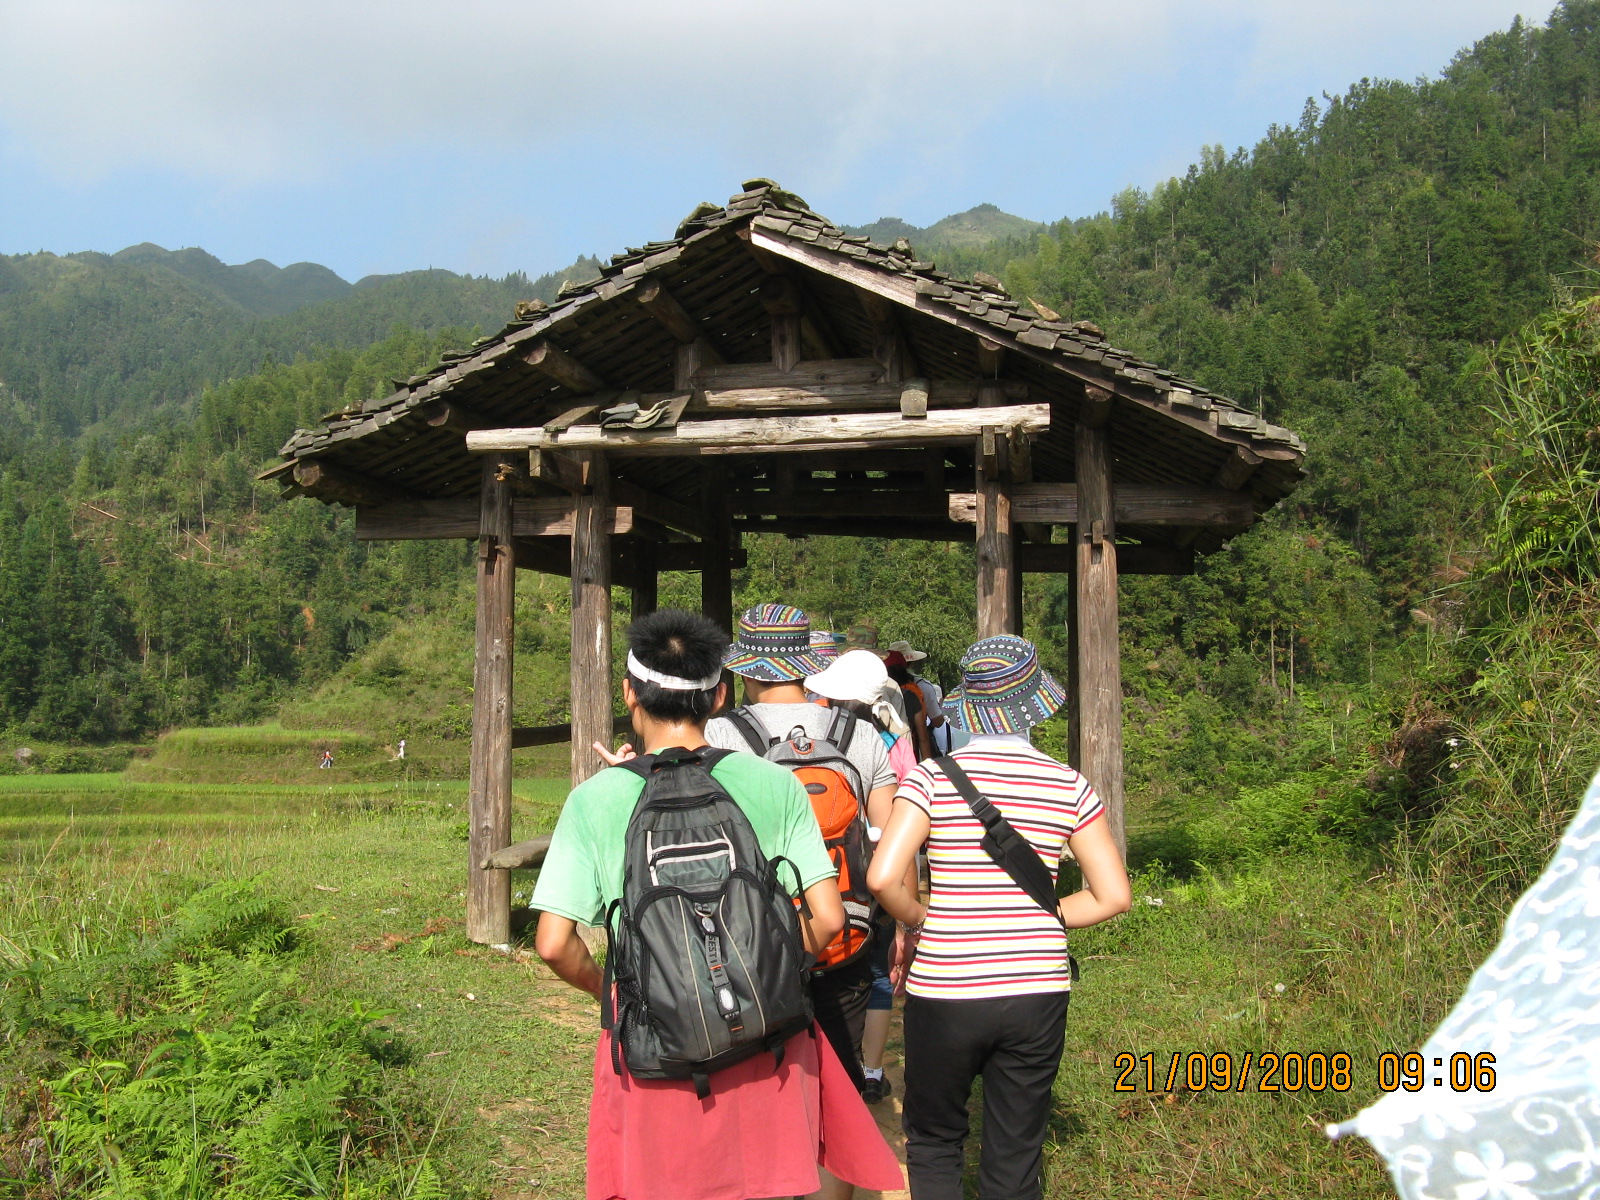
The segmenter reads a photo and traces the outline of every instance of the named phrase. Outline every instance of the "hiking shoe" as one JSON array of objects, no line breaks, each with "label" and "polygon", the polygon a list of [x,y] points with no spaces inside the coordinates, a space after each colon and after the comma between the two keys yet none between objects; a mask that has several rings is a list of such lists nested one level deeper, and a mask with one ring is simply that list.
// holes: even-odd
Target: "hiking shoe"
[{"label": "hiking shoe", "polygon": [[892,1094],[892,1084],[885,1075],[875,1078],[867,1078],[862,1091],[862,1099],[869,1105],[877,1104],[889,1098]]}]

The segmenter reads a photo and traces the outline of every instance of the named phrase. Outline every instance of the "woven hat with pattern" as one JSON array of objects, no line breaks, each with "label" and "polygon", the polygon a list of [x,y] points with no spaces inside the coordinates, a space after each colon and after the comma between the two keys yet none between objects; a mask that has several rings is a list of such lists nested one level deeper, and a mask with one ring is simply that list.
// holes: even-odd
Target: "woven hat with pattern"
[{"label": "woven hat with pattern", "polygon": [[811,649],[818,655],[825,660],[831,661],[837,658],[839,652],[836,636],[832,631],[820,630],[811,630],[809,637]]},{"label": "woven hat with pattern", "polygon": [[961,661],[962,678],[960,686],[948,693],[944,700],[945,711],[956,728],[975,734],[1019,733],[1044,721],[1060,709],[1067,699],[1063,687],[1040,665],[1037,649],[1031,642],[1013,635],[996,635],[973,644]]},{"label": "woven hat with pattern", "polygon": [[750,609],[741,615],[736,639],[724,658],[724,666],[736,675],[769,683],[795,682],[824,670],[828,662],[811,644],[809,618],[805,612],[793,606],[778,604],[765,604]]}]

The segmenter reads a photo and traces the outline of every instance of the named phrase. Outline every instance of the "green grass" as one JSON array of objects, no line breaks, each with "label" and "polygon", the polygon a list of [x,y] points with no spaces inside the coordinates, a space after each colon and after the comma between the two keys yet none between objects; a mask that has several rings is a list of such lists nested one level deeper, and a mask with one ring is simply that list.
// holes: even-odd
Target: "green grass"
[{"label": "green grass", "polygon": [[[405,1077],[442,1115],[434,1158],[456,1195],[512,1198],[581,1195],[583,1141],[597,1013],[525,952],[508,958],[472,945],[462,935],[465,785],[455,781],[400,784],[165,786],[104,776],[39,776],[0,779],[0,960],[109,942],[132,931],[159,929],[182,899],[219,880],[251,879],[286,906],[309,945],[300,971],[305,1000],[392,1010],[384,1025],[410,1052]],[[1385,1173],[1363,1142],[1327,1143],[1320,1126],[1351,1115],[1376,1096],[1376,1055],[1417,1045],[1446,1009],[1492,937],[1492,920],[1457,912],[1428,880],[1336,855],[1276,855],[1225,876],[1140,876],[1133,913],[1108,926],[1074,935],[1086,974],[1074,998],[1048,1158],[1051,1198],[1321,1196],[1365,1199],[1388,1194]],[[1116,1055],[1268,1052],[1348,1051],[1357,1065],[1349,1093],[1116,1093]],[[564,773],[549,768],[517,782],[515,837],[551,829],[565,791]],[[0,1159],[23,1126],[0,1130]],[[519,872],[512,888],[526,897],[533,876]],[[13,1111],[27,1081],[10,1078]]]},{"label": "green grass", "polygon": [[[370,788],[162,787],[104,779],[42,778],[6,781],[0,803],[0,957],[65,953],[74,946],[112,944],[132,931],[157,929],[185,896],[220,880],[257,879],[263,892],[284,902],[310,944],[301,969],[306,999],[394,1011],[384,1025],[412,1051],[408,1075],[419,1094],[433,1098],[443,1116],[435,1158],[458,1194],[581,1195],[583,1102],[595,1023],[594,1012],[527,955],[510,958],[471,946],[461,934],[465,785],[458,783],[383,792]],[[565,781],[519,780],[514,813],[516,836],[527,837],[552,827]],[[35,806],[48,798],[94,801],[106,810],[39,815]],[[21,1152],[6,1140],[27,1130],[14,1120],[0,1131],[0,1159]],[[13,1113],[29,1081],[9,1077]],[[514,886],[525,894],[530,880],[519,877]],[[386,802],[363,808],[364,796]]]}]

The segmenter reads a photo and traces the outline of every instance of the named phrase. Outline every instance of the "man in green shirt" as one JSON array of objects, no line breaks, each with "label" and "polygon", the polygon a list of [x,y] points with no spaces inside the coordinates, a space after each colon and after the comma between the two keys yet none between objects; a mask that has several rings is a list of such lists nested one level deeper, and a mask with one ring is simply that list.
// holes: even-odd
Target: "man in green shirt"
[{"label": "man in green shirt", "polygon": [[[690,1080],[635,1080],[613,1069],[607,1032],[597,1048],[588,1145],[589,1197],[794,1196],[818,1189],[820,1164],[865,1187],[899,1186],[897,1166],[867,1112],[814,1029],[792,1036],[780,1057],[762,1053],[713,1073],[709,1100],[702,1104]],[[561,813],[531,903],[540,912],[535,951],[562,980],[596,997],[600,996],[604,977],[577,931],[578,924],[599,925],[610,903],[622,896],[627,828],[645,784],[640,774],[615,766],[634,754],[707,747],[703,725],[726,698],[719,678],[727,638],[706,617],[663,609],[630,625],[627,675],[621,689],[637,736],[617,754],[597,746],[611,765],[572,791]],[[845,918],[835,874],[806,794],[793,773],[750,754],[729,754],[713,765],[712,773],[744,812],[766,857],[793,861],[806,902],[799,919],[806,946],[814,955],[841,930]],[[839,1157],[853,1146],[859,1157]]]}]

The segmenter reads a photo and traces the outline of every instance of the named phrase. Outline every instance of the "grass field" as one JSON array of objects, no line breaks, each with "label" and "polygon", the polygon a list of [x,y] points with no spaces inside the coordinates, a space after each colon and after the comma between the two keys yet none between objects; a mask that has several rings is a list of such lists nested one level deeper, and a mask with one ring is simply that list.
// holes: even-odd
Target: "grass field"
[{"label": "grass field", "polygon": [[[438,1123],[431,1152],[448,1195],[512,1198],[582,1195],[583,1136],[596,1011],[525,953],[508,957],[470,945],[461,934],[465,785],[449,782],[301,786],[156,784],[95,775],[0,777],[0,963],[67,955],[159,926],[185,896],[220,880],[256,879],[263,893],[283,901],[303,934],[298,983],[305,1000],[388,1012],[381,1025],[407,1050],[402,1073]],[[1133,912],[1110,926],[1074,936],[1085,977],[1074,997],[1049,1157],[1049,1196],[1114,1198],[1379,1197],[1389,1193],[1385,1175],[1364,1143],[1328,1144],[1321,1125],[1350,1115],[1375,1097],[1378,1053],[1415,1046],[1450,1004],[1494,932],[1436,900],[1426,881],[1333,855],[1275,858],[1249,871],[1177,880],[1152,871],[1139,876]],[[1164,1091],[1171,1055],[1350,1053],[1350,1091],[1189,1089],[1181,1069],[1173,1091]],[[551,828],[565,781],[550,770],[517,784],[516,837]],[[1155,1055],[1157,1090],[1114,1091],[1122,1054]],[[0,1158],[22,1128],[0,1129]],[[6,1071],[13,1099],[31,1082]],[[532,877],[519,874],[512,887],[526,896]]]}]

